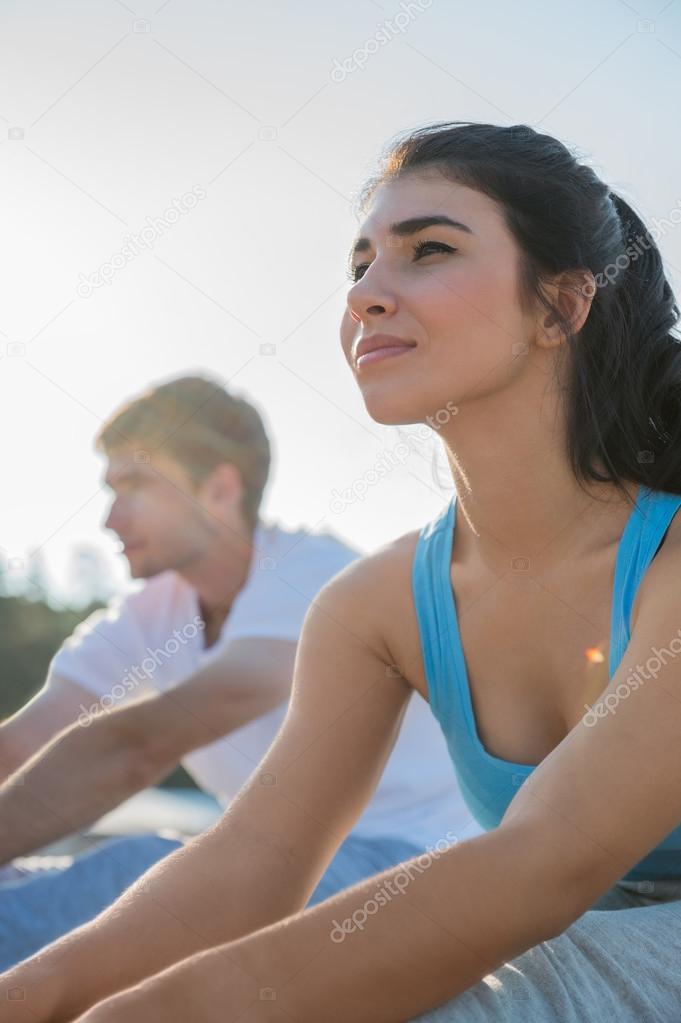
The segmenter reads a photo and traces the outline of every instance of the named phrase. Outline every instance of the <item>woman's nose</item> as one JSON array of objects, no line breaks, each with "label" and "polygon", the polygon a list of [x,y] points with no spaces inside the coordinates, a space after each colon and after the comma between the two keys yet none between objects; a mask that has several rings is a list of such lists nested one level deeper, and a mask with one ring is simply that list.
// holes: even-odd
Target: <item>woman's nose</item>
[{"label": "woman's nose", "polygon": [[353,321],[358,324],[367,317],[389,312],[393,313],[396,309],[396,296],[386,278],[385,270],[381,272],[373,263],[371,268],[357,281],[347,294],[347,304]]}]

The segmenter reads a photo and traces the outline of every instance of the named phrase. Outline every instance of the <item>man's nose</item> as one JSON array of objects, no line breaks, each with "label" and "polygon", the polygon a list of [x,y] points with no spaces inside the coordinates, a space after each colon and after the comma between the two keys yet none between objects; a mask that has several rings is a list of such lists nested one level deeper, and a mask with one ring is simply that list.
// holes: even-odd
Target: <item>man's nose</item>
[{"label": "man's nose", "polygon": [[118,499],[115,499],[110,508],[104,524],[105,529],[106,528],[118,533],[122,517],[120,503]]}]

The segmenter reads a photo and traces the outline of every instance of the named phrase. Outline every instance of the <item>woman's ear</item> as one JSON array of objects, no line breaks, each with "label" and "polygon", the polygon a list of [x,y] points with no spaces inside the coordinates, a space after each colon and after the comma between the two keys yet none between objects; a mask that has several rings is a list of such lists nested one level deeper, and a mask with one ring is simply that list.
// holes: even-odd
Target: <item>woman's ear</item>
[{"label": "woman's ear", "polygon": [[[551,282],[541,285],[547,297],[570,325],[573,334],[578,333],[586,321],[595,292],[595,280],[591,271],[584,269],[562,273]],[[538,347],[549,349],[557,347],[566,340],[557,315],[542,307],[535,342]]]}]

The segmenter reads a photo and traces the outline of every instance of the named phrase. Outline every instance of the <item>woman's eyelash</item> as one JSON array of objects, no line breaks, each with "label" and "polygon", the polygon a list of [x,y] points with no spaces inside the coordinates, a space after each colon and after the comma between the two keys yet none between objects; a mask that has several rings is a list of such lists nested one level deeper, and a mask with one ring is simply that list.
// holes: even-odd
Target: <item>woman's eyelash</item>
[{"label": "woman's eyelash", "polygon": [[[456,252],[457,250],[452,247],[441,242],[425,240],[417,242],[414,248],[414,253],[415,257],[421,256],[426,248],[431,248],[436,251]],[[359,271],[365,270],[371,264],[365,263],[354,266],[350,266],[346,271],[346,275],[351,281],[356,282],[361,278],[358,275]]]}]

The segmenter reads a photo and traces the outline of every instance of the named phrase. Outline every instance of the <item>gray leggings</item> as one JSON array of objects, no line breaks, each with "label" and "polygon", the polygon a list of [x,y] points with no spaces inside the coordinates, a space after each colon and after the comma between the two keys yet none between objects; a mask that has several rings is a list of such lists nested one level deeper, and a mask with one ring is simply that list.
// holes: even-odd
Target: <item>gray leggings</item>
[{"label": "gray leggings", "polygon": [[606,1023],[679,1023],[681,1019],[681,879],[638,882],[619,882],[559,936],[538,945],[488,975],[460,995],[438,1007],[413,1019],[410,1023]]}]

